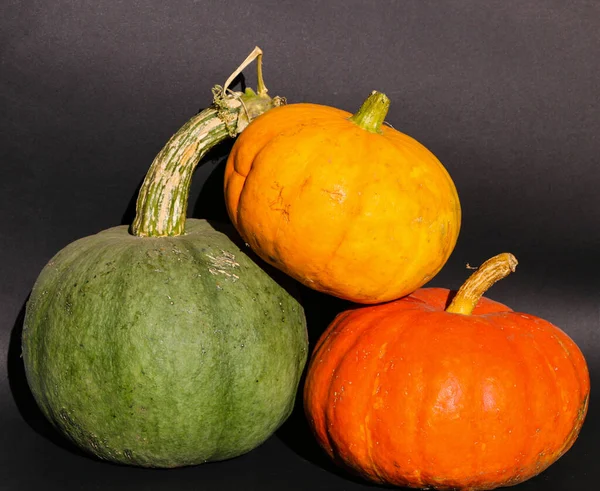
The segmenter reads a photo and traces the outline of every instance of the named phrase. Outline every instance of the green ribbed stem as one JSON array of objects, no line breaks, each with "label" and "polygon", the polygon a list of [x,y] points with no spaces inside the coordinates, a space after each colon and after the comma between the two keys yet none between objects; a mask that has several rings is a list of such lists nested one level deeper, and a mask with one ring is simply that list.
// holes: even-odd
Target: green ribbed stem
[{"label": "green ribbed stem", "polygon": [[221,87],[215,87],[214,91],[215,99],[212,105],[193,117],[172,136],[155,158],[140,189],[136,205],[136,216],[131,227],[131,234],[143,237],[177,236],[185,233],[188,197],[193,173],[200,159],[214,146],[228,138],[237,136],[254,118],[272,108],[283,104],[284,100],[279,97],[270,98],[264,90],[257,94],[249,88],[243,93],[228,93],[224,96]]},{"label": "green ribbed stem", "polygon": [[381,133],[381,127],[389,110],[390,102],[389,98],[381,92],[373,91],[367,99],[363,103],[359,110],[352,116],[349,119],[365,130],[374,133]]}]

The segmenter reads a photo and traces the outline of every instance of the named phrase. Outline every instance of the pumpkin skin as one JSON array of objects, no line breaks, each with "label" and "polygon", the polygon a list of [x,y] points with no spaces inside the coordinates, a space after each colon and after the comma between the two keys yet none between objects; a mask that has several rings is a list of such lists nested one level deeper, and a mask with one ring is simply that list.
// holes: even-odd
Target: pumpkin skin
[{"label": "pumpkin skin", "polygon": [[82,449],[101,458],[119,463],[149,467],[175,467],[231,458],[247,452],[264,442],[291,414],[299,381],[307,358],[307,331],[303,309],[291,293],[232,241],[238,238],[232,226],[227,234],[205,220],[185,219],[191,178],[199,159],[218,143],[241,132],[254,117],[282,102],[282,98],[268,96],[260,71],[262,51],[257,46],[230,79],[254,59],[258,59],[258,92],[235,93],[220,85],[213,88],[214,103],[191,118],[169,140],[155,158],[141,186],[136,204],[136,216],[130,227],[118,226],[69,244],[48,263],[36,281],[27,306],[22,341],[23,357],[28,383],[41,411],[60,431]]},{"label": "pumpkin skin", "polygon": [[441,269],[453,250],[459,233],[461,218],[460,202],[453,181],[444,167],[430,151],[414,139],[388,126],[381,126],[374,132],[368,131],[348,118],[353,115],[337,108],[309,103],[297,103],[278,107],[256,118],[235,142],[226,164],[224,185],[226,204],[230,219],[242,237],[261,258],[310,288],[354,302],[370,304],[396,299],[423,285]]},{"label": "pumpkin skin", "polygon": [[444,312],[451,292],[441,288],[423,288],[402,299],[386,304],[355,309],[339,314],[319,340],[309,364],[304,392],[304,401],[307,418],[319,443],[337,463],[371,481],[415,488],[486,490],[520,483],[543,471],[569,449],[577,438],[587,412],[590,383],[586,362],[578,347],[562,330],[541,318],[513,311],[508,307],[486,298],[480,299],[471,316]]},{"label": "pumpkin skin", "polygon": [[307,334],[303,310],[296,300],[226,236],[203,220],[188,219],[185,236],[146,238],[132,236],[124,225],[76,241],[59,252],[41,272],[28,302],[23,334],[23,357],[30,388],[44,415],[78,446],[105,460],[147,467],[175,467],[231,458],[253,449],[269,437],[290,414],[307,356]]}]

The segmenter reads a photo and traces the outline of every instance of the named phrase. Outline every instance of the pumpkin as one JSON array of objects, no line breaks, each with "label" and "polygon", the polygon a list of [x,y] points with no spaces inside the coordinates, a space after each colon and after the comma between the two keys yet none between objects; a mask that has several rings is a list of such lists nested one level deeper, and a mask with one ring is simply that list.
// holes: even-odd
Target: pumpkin
[{"label": "pumpkin", "polygon": [[369,304],[392,300],[407,294],[426,283],[442,268],[455,246],[460,229],[461,213],[458,195],[451,177],[441,163],[428,149],[411,137],[383,124],[390,102],[384,94],[374,91],[354,115],[336,108],[310,103],[286,104],[256,118],[234,144],[226,164],[224,185],[227,211],[233,224],[249,246],[264,260],[312,289],[354,302]]},{"label": "pumpkin", "polygon": [[219,87],[215,103],[189,120],[156,156],[139,193],[136,218],[132,227],[117,226],[71,243],[51,259],[37,279],[27,305],[22,342],[24,366],[31,392],[45,416],[67,437],[85,451],[108,461],[147,467],[175,467],[231,458],[252,450],[270,436],[290,415],[307,355],[307,331],[303,309],[293,296],[217,226],[204,220],[185,218],[191,173],[199,158],[212,146],[248,123],[243,107],[254,113],[268,110],[275,102],[264,93],[226,94]]},{"label": "pumpkin", "polygon": [[533,315],[517,312],[502,304],[480,296],[492,283],[515,268],[516,260],[511,254],[501,254],[485,262],[453,297],[449,290],[442,288],[423,288],[400,300],[376,306],[365,306],[340,313],[319,339],[307,370],[304,392],[304,405],[309,424],[321,446],[335,462],[370,481],[399,486],[440,489],[487,490],[520,483],[543,471],[565,453],[576,440],[587,412],[590,383],[585,359],[577,346],[567,334],[549,322]]}]

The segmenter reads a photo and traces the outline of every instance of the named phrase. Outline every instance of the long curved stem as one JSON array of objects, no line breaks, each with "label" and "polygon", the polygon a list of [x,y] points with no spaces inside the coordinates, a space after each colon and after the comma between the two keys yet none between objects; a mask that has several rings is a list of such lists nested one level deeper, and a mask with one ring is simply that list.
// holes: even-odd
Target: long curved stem
[{"label": "long curved stem", "polygon": [[188,198],[192,175],[199,160],[214,146],[229,136],[226,125],[218,116],[218,110],[211,106],[192,118],[173,135],[154,160],[139,191],[136,207],[136,216],[131,227],[131,232],[137,236],[167,236],[180,235],[184,232]]},{"label": "long curved stem", "polygon": [[228,87],[232,80],[250,63],[256,58],[262,63],[262,51],[257,46],[228,79],[223,87],[216,86],[213,90],[214,99],[212,105],[193,117],[180,128],[169,140],[154,159],[140,189],[136,205],[136,215],[131,227],[131,234],[141,237],[175,236],[184,234],[189,191],[193,173],[200,159],[213,147],[227,138],[237,136],[256,117],[274,107],[284,104],[286,100],[280,97],[270,98],[262,80],[262,71],[260,71],[260,85],[258,94],[248,88],[244,93],[230,91]]}]

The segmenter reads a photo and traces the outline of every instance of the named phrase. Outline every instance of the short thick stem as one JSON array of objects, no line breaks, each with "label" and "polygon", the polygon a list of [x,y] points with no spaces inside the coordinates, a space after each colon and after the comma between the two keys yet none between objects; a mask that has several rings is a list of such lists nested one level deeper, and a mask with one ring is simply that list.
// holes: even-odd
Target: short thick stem
[{"label": "short thick stem", "polygon": [[389,110],[390,102],[389,98],[381,92],[373,91],[367,99],[363,103],[359,110],[352,116],[349,119],[365,130],[374,133],[381,133],[381,127]]},{"label": "short thick stem", "polygon": [[516,270],[518,262],[514,255],[507,253],[503,253],[489,259],[480,266],[467,280],[460,288],[449,306],[447,307],[446,312],[466,315],[470,315],[483,295],[493,284],[509,275]]}]

